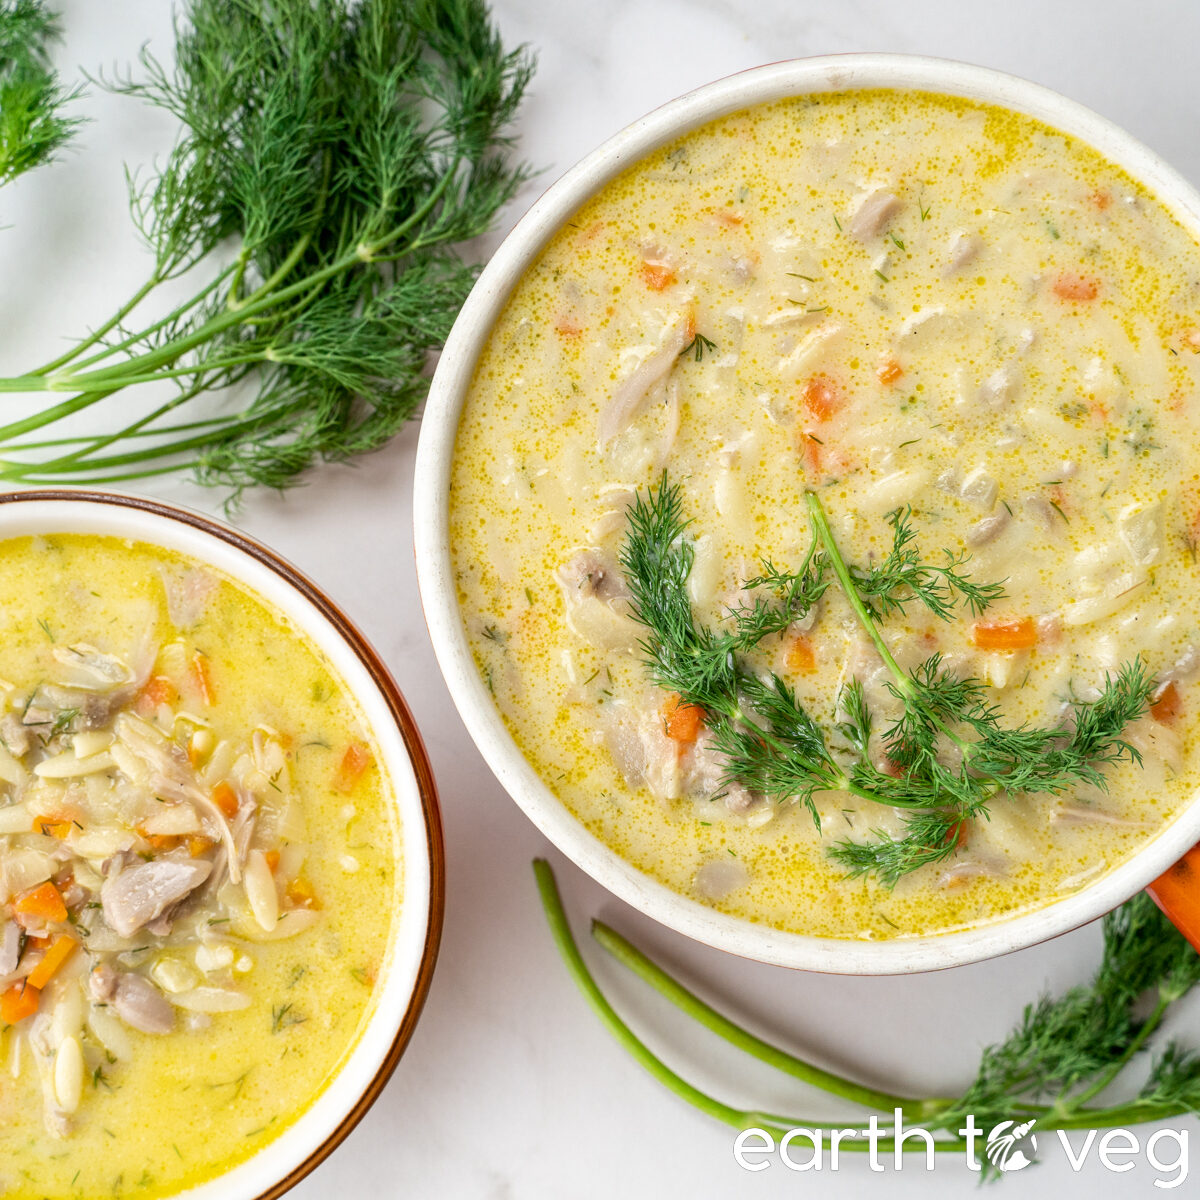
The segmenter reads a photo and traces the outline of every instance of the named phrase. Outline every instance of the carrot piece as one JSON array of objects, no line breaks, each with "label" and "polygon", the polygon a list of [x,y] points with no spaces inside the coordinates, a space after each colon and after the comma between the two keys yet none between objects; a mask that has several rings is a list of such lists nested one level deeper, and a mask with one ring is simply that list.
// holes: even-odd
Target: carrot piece
[{"label": "carrot piece", "polygon": [[287,898],[295,907],[311,908],[315,909],[320,908],[315,892],[310,882],[304,876],[298,876],[287,884],[285,892]]},{"label": "carrot piece", "polygon": [[367,748],[357,743],[351,743],[345,751],[333,780],[333,787],[340,792],[349,793],[373,761],[371,754]]},{"label": "carrot piece", "polygon": [[903,375],[903,370],[900,364],[894,359],[886,359],[876,370],[876,376],[880,383],[887,386],[897,381]]},{"label": "carrot piece", "polygon": [[142,694],[155,708],[163,704],[173,704],[178,697],[178,691],[173,682],[165,676],[154,676],[148,681],[143,690]]},{"label": "carrot piece", "polygon": [[1036,625],[1032,617],[1024,617],[1006,621],[976,622],[972,629],[971,639],[974,645],[980,649],[1008,651],[1030,648],[1036,646],[1039,640]]},{"label": "carrot piece", "polygon": [[579,337],[582,332],[582,327],[574,320],[570,316],[562,315],[557,318],[554,323],[554,329],[561,335],[567,337]]},{"label": "carrot piece", "polygon": [[1178,716],[1182,707],[1182,698],[1175,682],[1171,681],[1157,691],[1154,701],[1149,710],[1151,716],[1157,721],[1164,723],[1168,723]]},{"label": "carrot piece", "polygon": [[967,835],[967,822],[961,819],[957,824],[947,831],[942,841],[942,845],[946,846],[953,845],[956,849],[961,847],[965,844]]},{"label": "carrot piece", "polygon": [[1112,200],[1112,196],[1110,192],[1105,189],[1098,188],[1088,195],[1088,203],[1093,207],[1099,211],[1103,211],[1110,207]]},{"label": "carrot piece", "polygon": [[204,704],[211,707],[215,700],[215,693],[212,682],[208,658],[200,651],[196,651],[192,658],[191,670],[194,682]]},{"label": "carrot piece", "polygon": [[815,652],[809,639],[803,635],[796,635],[791,641],[788,648],[786,659],[787,665],[794,671],[812,672],[817,664]]},{"label": "carrot piece", "polygon": [[231,818],[236,815],[239,805],[239,799],[232,786],[226,781],[222,781],[213,788],[210,798],[226,818]]},{"label": "carrot piece", "polygon": [[1060,299],[1072,301],[1090,301],[1096,299],[1100,290],[1100,285],[1098,280],[1072,272],[1064,271],[1057,276],[1052,286],[1053,293]]},{"label": "carrot piece", "polygon": [[647,287],[654,291],[662,291],[674,284],[677,279],[676,271],[665,263],[653,260],[644,260],[639,269],[640,276]]},{"label": "carrot piece", "polygon": [[682,744],[694,743],[704,725],[703,709],[695,705],[684,703],[678,694],[672,692],[667,698],[662,707],[666,736],[672,740]]},{"label": "carrot piece", "polygon": [[818,374],[811,377],[806,383],[801,394],[801,400],[804,407],[814,418],[820,421],[828,420],[843,402],[837,385],[826,374]]},{"label": "carrot piece", "polygon": [[59,891],[52,881],[47,881],[21,894],[14,903],[14,911],[20,915],[43,918],[50,921],[61,922],[67,919],[67,909]]},{"label": "carrot piece", "polygon": [[744,216],[731,210],[725,209],[721,210],[717,210],[713,215],[718,222],[728,228],[735,228],[741,226],[744,222]]},{"label": "carrot piece", "polygon": [[174,849],[180,844],[181,838],[175,835],[163,835],[147,832],[143,825],[137,825],[136,832],[156,851],[168,851]]},{"label": "carrot piece", "polygon": [[202,855],[212,848],[214,844],[213,840],[203,836],[196,835],[188,838],[187,846],[190,856],[194,858]]},{"label": "carrot piece", "polygon": [[267,864],[272,873],[276,871],[278,867],[280,859],[280,854],[278,850],[271,850],[264,853],[264,857]]},{"label": "carrot piece", "polygon": [[40,991],[66,962],[75,950],[78,943],[71,936],[63,935],[54,940],[27,977],[27,983]]},{"label": "carrot piece", "polygon": [[34,819],[32,831],[64,841],[72,827],[72,822],[68,820],[59,820],[40,817]]},{"label": "carrot piece", "polygon": [[37,1012],[40,1001],[40,991],[22,979],[0,994],[0,1021],[7,1025],[14,1025]]}]

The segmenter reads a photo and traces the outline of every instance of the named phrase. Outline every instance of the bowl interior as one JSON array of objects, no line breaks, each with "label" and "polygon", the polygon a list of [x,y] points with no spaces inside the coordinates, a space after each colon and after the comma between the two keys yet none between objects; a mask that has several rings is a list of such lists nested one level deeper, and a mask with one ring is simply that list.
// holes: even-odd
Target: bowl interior
[{"label": "bowl interior", "polygon": [[553,843],[605,887],[665,925],[714,946],[770,963],[829,972],[887,974],[949,967],[1016,950],[1093,920],[1143,887],[1200,838],[1200,805],[1192,804],[1137,854],[1080,891],[1035,911],[973,929],[937,935],[872,942],[816,938],[783,932],[724,915],[670,890],[628,864],[582,826],[535,773],[511,738],[474,664],[458,606],[449,539],[449,482],[458,422],[479,354],[512,288],[561,224],[589,197],[646,153],[706,122],[750,106],[792,96],[873,88],[909,89],[964,97],[1023,112],[1093,146],[1148,188],[1183,225],[1200,238],[1200,195],[1158,156],[1107,120],[1050,90],[1006,74],[951,61],[902,55],[850,54],[777,63],[725,78],[671,102],[627,127],[571,169],[541,197],[511,233],[485,269],[459,317],[441,357],[423,419],[416,468],[414,511],[418,575],[426,618],[442,670],[465,725],[502,785]]},{"label": "bowl interior", "polygon": [[325,595],[286,561],[236,529],[199,514],[136,497],[105,493],[63,490],[0,495],[0,538],[69,532],[112,536],[151,543],[187,554],[244,583],[312,639],[332,663],[360,705],[380,747],[391,780],[400,825],[403,863],[400,908],[369,1022],[334,1079],[293,1125],[251,1158],[220,1177],[182,1193],[197,1200],[279,1196],[325,1158],[350,1131],[383,1088],[412,1033],[431,979],[440,934],[444,889],[441,829],[431,768],[410,712],[390,675],[360,633]]}]

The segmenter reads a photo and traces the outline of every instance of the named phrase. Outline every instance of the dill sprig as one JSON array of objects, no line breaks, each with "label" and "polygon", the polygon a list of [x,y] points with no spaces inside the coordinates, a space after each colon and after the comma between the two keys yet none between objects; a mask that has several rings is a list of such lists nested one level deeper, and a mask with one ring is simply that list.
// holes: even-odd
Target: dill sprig
[{"label": "dill sprig", "polygon": [[53,159],[73,134],[81,119],[64,115],[63,107],[78,96],[80,89],[64,89],[50,63],[49,48],[60,36],[58,20],[39,0],[0,0],[0,186]]},{"label": "dill sprig", "polygon": [[[900,837],[873,830],[870,841],[841,840],[828,851],[852,876],[872,875],[889,888],[907,873],[952,857],[970,820],[984,818],[997,795],[1058,794],[1080,785],[1106,786],[1105,768],[1141,757],[1122,735],[1126,726],[1146,712],[1155,684],[1138,658],[1122,666],[1093,701],[1075,700],[1062,720],[1051,726],[1007,725],[981,680],[956,678],[935,653],[909,672],[900,667],[882,633],[881,621],[915,601],[946,622],[963,608],[977,616],[1003,594],[1001,583],[976,584],[961,570],[967,560],[946,550],[942,565],[922,562],[908,509],[890,515],[893,550],[876,566],[862,567],[846,562],[817,493],[807,494],[812,537],[800,569],[790,573],[769,562],[744,588],[767,594],[730,610],[726,627],[710,627],[696,621],[687,587],[694,557],[682,508],[682,490],[664,476],[658,486],[634,496],[620,559],[630,591],[632,616],[649,631],[640,644],[653,681],[705,710],[715,747],[724,757],[724,784],[738,783],[777,802],[802,802],[820,827],[816,793],[839,790],[907,812]],[[810,714],[783,678],[753,669],[746,657],[764,639],[806,616],[835,582],[892,676],[888,688],[902,712],[877,733],[861,684],[853,680],[840,693],[829,730]],[[892,771],[876,766],[872,739],[876,739]],[[830,741],[836,733],[845,749]]]},{"label": "dill sprig", "polygon": [[[190,466],[201,481],[238,491],[252,483],[284,488],[316,460],[342,460],[379,447],[409,418],[426,393],[428,354],[441,345],[477,271],[457,255],[455,246],[484,232],[527,173],[511,161],[508,130],[532,71],[526,51],[504,49],[482,0],[188,0],[177,23],[175,64],[170,69],[143,51],[140,77],[110,81],[112,89],[173,115],[181,129],[172,151],[154,174],[130,176],[132,216],[154,259],[149,279],[112,316],[50,363],[0,382],[0,392],[51,392],[65,399],[0,427],[0,478],[26,483],[123,481]],[[93,437],[24,438],[116,394],[107,432]],[[132,315],[164,286],[183,277],[193,284],[191,298],[136,323]],[[132,411],[125,388],[160,387]],[[203,392],[235,387],[227,397],[196,405]]]},{"label": "dill sprig", "polygon": [[[1148,1077],[1136,1092],[1102,1105],[1094,1099],[1121,1080],[1125,1068],[1146,1049],[1172,1009],[1200,980],[1200,956],[1157,909],[1147,893],[1140,893],[1103,919],[1104,951],[1093,980],[1056,997],[1044,996],[1026,1008],[1021,1020],[1005,1040],[984,1050],[974,1082],[960,1096],[917,1098],[864,1083],[811,1062],[760,1037],[711,1006],[608,925],[593,920],[592,937],[611,955],[689,1017],[738,1049],[802,1083],[889,1117],[900,1108],[904,1126],[919,1125],[931,1131],[938,1153],[964,1153],[968,1144],[957,1134],[969,1114],[984,1132],[999,1120],[1034,1120],[1036,1132],[1122,1127],[1200,1112],[1200,1056],[1173,1040],[1156,1051]],[[828,1120],[733,1106],[697,1088],[656,1057],[614,1009],[593,978],[570,929],[553,874],[545,860],[535,860],[534,871],[547,922],[569,973],[607,1027],[643,1068],[697,1110],[736,1129],[763,1128],[779,1140],[789,1128],[828,1129]],[[858,1136],[838,1141],[838,1150],[865,1152],[871,1147],[866,1124],[839,1120],[838,1129],[853,1128]],[[923,1141],[911,1138],[902,1148],[922,1152]],[[891,1152],[892,1139],[876,1139],[879,1151]],[[980,1155],[983,1171],[993,1173],[985,1157]]]}]

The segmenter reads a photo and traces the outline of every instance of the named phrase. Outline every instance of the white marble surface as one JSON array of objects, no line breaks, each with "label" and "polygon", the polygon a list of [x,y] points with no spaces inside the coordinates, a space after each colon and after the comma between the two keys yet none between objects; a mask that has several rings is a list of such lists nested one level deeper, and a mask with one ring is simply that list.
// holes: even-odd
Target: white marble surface
[{"label": "white marble surface", "polygon": [[[688,1109],[640,1072],[600,1027],[560,968],[542,923],[528,862],[547,848],[476,756],[445,693],[421,622],[411,554],[410,491],[416,426],[358,468],[323,468],[303,490],[250,497],[239,520],[314,576],[354,615],[385,656],[418,715],[438,773],[447,835],[449,894],[441,959],[424,1017],[395,1077],[357,1132],[293,1194],[308,1200],[331,1196],[594,1200],[613,1195],[774,1198],[808,1188],[828,1197],[957,1197],[975,1178],[948,1162],[928,1176],[916,1160],[900,1173],[869,1174],[863,1161],[798,1180],[779,1165],[752,1177],[733,1164],[731,1132]],[[783,57],[855,50],[918,52],[964,59],[1022,74],[1091,105],[1149,143],[1191,179],[1200,183],[1200,90],[1188,50],[1200,43],[1200,6],[1185,0],[1012,0],[986,4],[961,0],[590,0],[495,0],[505,37],[539,47],[540,68],[519,125],[524,153],[552,177],[646,109],[721,74]],[[939,1095],[967,1083],[981,1043],[1000,1037],[1043,985],[1061,987],[1086,975],[1099,943],[1093,928],[1001,961],[930,976],[871,980],[804,975],[735,960],[649,925],[551,854],[575,917],[601,914],[770,1035],[894,1089]],[[165,145],[171,129],[126,101],[97,96],[78,154],[0,195],[0,366],[14,368],[53,353],[57,335],[79,330],[140,281],[146,269],[128,226],[118,160],[137,163]],[[591,954],[604,985],[667,1059],[730,1099],[835,1118],[846,1112],[745,1064],[727,1048],[681,1025],[639,985]],[[63,60],[95,68],[127,63],[142,42],[169,53],[169,11],[161,0],[70,0]],[[1030,1197],[1152,1195],[1153,1169],[1111,1175],[1093,1162],[1076,1176],[1054,1145],[1042,1166],[1001,1182],[1001,1191]],[[216,511],[218,498],[184,481],[147,483],[146,492]],[[1191,1004],[1177,1024],[1200,1043],[1200,1005]],[[509,227],[541,185],[530,186],[503,218]],[[1197,1144],[1188,1191],[1200,1175],[1200,1125],[1185,1122]]]}]

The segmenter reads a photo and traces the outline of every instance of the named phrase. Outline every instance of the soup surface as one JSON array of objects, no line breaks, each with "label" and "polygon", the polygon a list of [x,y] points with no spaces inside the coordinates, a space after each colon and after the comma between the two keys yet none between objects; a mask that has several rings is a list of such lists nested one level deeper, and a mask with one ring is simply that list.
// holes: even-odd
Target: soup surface
[{"label": "soup surface", "polygon": [[[960,929],[1027,910],[1078,889],[1138,849],[1188,802],[1200,780],[1192,683],[1200,666],[1197,373],[1200,362],[1200,253],[1192,236],[1144,189],[1091,148],[1018,113],[932,94],[880,91],[792,99],[721,118],[650,155],[602,190],[557,233],[514,291],[480,359],[460,424],[452,476],[451,535],[462,613],[479,668],[518,745],[567,807],[612,849],[671,888],[751,921],[822,936],[879,939]],[[631,504],[644,512],[674,495],[686,528],[668,540],[688,554],[686,622],[720,639],[759,609],[772,631],[734,654],[741,681],[777,681],[820,728],[832,778],[871,777],[880,796],[897,797],[907,777],[961,772],[982,803],[926,841],[912,871],[848,870],[845,848],[909,840],[920,805],[887,803],[840,786],[785,789],[731,769],[726,721],[646,664],[658,634],[645,623],[647,582],[631,578]],[[1014,769],[968,765],[974,734],[948,706],[932,724],[923,767],[893,736],[913,680],[933,662],[940,689],[965,684],[1003,727],[1053,730],[1022,762],[1046,778],[1054,754],[1077,756],[1056,786],[1008,787]],[[812,504],[827,516],[829,535],[860,581],[896,574],[873,635],[826,563],[821,595],[776,619],[813,544]],[[1089,771],[1081,733],[1125,685],[1129,704]],[[904,561],[947,590],[951,612],[936,613],[904,582]],[[860,754],[846,728],[855,697],[873,722]],[[766,720],[747,706],[740,729],[764,747]],[[976,604],[935,566],[989,592]],[[896,546],[897,524],[914,539]]]},{"label": "soup surface", "polygon": [[390,788],[359,707],[316,645],[245,586],[185,557],[154,546],[95,536],[59,535],[0,541],[0,1016],[0,1051],[8,1077],[0,1093],[0,1193],[7,1197],[164,1196],[210,1179],[256,1152],[307,1109],[354,1047],[370,1011],[399,899],[399,830]]}]

